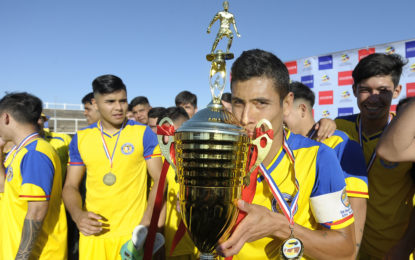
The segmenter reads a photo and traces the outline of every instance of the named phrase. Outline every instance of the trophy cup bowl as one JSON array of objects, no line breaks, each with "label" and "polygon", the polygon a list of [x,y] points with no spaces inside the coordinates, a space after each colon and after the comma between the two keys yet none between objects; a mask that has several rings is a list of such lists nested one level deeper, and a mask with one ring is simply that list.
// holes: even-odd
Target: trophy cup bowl
[{"label": "trophy cup bowl", "polygon": [[214,254],[215,248],[220,240],[227,238],[238,214],[238,209],[235,202],[240,197],[243,184],[243,178],[246,173],[246,163],[250,139],[239,126],[225,123],[227,114],[220,105],[211,103],[207,108],[202,110],[175,132],[175,143],[177,175],[180,186],[179,200],[183,221],[195,245],[201,253],[201,257]]}]

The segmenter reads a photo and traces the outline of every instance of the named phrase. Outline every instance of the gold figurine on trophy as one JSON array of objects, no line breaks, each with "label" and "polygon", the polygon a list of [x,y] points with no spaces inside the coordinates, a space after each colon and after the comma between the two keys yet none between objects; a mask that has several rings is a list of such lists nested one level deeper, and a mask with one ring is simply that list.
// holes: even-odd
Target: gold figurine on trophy
[{"label": "gold figurine on trophy", "polygon": [[224,10],[217,13],[212,20],[209,25],[207,29],[207,33],[210,33],[210,29],[213,24],[219,19],[220,21],[220,28],[213,45],[211,50],[211,54],[213,54],[219,42],[222,38],[226,36],[228,39],[228,41],[226,53],[229,53],[230,48],[232,44],[233,38],[233,34],[230,28],[230,25],[233,24],[234,29],[237,36],[240,37],[240,35],[238,32],[236,25],[234,16],[232,13],[228,12],[229,5],[228,1],[224,1],[223,6]]}]

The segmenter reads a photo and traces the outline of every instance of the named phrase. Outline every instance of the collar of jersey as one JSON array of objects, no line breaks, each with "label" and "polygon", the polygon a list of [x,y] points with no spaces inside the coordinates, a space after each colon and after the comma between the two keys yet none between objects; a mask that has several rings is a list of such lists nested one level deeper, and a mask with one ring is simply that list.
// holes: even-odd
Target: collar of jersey
[{"label": "collar of jersey", "polygon": [[[117,132],[112,135],[109,134],[105,132],[104,128],[102,131],[104,135],[108,136],[106,137],[110,137],[110,138],[115,136],[119,134],[121,130],[121,129],[117,131]],[[100,132],[101,130],[101,121],[99,120],[96,125],[96,126]],[[125,129],[125,126],[124,127]]]},{"label": "collar of jersey", "polygon": [[[385,128],[367,137],[363,131],[362,132],[362,138],[364,142],[372,141],[373,140],[379,138],[382,134]],[[361,114],[360,112],[356,118],[355,125],[357,133],[359,133],[359,122]],[[394,115],[393,113],[389,113],[393,116],[391,117],[394,117]]]},{"label": "collar of jersey", "polygon": [[[285,149],[284,151],[282,144],[278,152],[270,164],[266,167],[261,163],[264,169],[266,169],[267,172],[270,173],[276,168],[283,158],[286,153]],[[287,128],[286,131],[286,138],[288,143],[290,138],[291,137],[291,133]]]}]

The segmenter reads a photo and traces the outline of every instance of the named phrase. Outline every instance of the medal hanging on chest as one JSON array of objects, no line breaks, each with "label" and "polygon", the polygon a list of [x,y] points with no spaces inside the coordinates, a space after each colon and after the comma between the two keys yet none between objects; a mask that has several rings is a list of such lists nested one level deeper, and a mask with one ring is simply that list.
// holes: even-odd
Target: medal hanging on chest
[{"label": "medal hanging on chest", "polygon": [[108,186],[111,186],[115,184],[117,179],[115,174],[113,172],[113,160],[117,145],[122,131],[124,127],[125,121],[124,121],[119,131],[116,142],[114,146],[113,153],[111,154],[110,155],[109,150],[105,140],[103,130],[102,123],[100,124],[100,128],[103,145],[106,156],[109,159],[110,163],[110,171],[103,176],[103,183]]},{"label": "medal hanging on chest", "polygon": [[301,259],[304,249],[303,244],[300,239],[294,237],[294,215],[297,210],[300,187],[298,181],[296,177],[295,168],[295,159],[294,155],[287,142],[286,137],[285,130],[283,133],[283,149],[288,157],[293,166],[295,181],[295,185],[297,192],[294,197],[290,205],[286,202],[282,194],[271,175],[267,171],[261,163],[260,167],[264,177],[267,182],[274,197],[288,221],[291,232],[290,237],[284,241],[281,245],[280,252],[280,259]]}]

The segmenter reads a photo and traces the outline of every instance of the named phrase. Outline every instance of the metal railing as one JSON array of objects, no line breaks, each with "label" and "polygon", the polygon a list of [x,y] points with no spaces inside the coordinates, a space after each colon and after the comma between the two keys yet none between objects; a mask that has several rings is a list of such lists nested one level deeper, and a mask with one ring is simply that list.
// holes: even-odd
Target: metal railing
[{"label": "metal railing", "polygon": [[[79,127],[79,122],[86,122],[86,119],[72,118],[64,118],[51,117],[48,121],[49,124],[48,125],[50,129],[52,121],[53,121],[53,130],[54,132],[70,134],[74,134],[78,131]],[[66,129],[63,129],[65,128],[59,126],[59,121],[74,121],[74,125],[73,126],[74,130],[72,131],[61,131]]]},{"label": "metal railing", "polygon": [[58,103],[44,102],[43,105],[44,105],[44,109],[52,109],[69,110],[83,110],[83,104],[76,104]]}]

